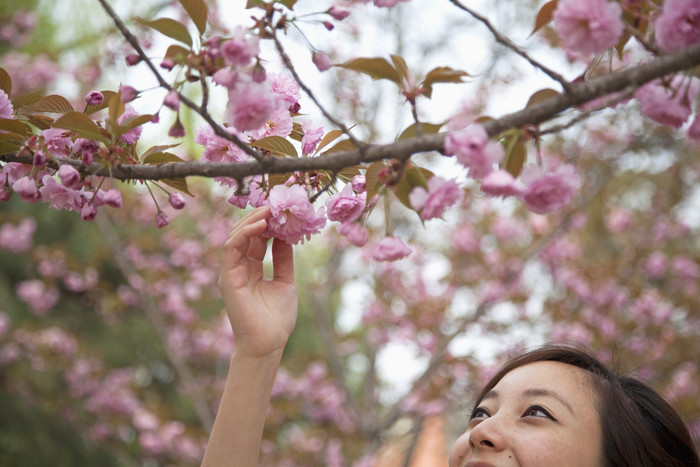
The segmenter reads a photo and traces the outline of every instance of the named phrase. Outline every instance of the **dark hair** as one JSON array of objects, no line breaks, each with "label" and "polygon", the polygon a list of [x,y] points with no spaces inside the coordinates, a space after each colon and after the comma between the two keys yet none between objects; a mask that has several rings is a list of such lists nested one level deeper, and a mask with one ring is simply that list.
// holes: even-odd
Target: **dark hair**
[{"label": "dark hair", "polygon": [[700,460],[688,429],[674,408],[650,387],[636,378],[618,375],[616,371],[607,367],[589,351],[569,346],[549,344],[519,355],[505,363],[491,379],[478,396],[475,408],[480,404],[483,397],[509,372],[523,365],[540,361],[554,361],[572,365],[587,371],[597,396],[597,408],[602,430],[601,463],[606,467],[700,467]]}]

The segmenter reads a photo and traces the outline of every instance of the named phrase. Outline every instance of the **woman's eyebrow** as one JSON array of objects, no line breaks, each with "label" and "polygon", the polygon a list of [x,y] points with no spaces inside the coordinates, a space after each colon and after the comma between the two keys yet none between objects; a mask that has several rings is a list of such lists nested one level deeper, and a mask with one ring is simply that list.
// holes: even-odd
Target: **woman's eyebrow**
[{"label": "woman's eyebrow", "polygon": [[565,398],[555,391],[549,389],[541,388],[529,388],[522,392],[523,396],[530,397],[537,397],[546,396],[551,397],[557,400],[568,409],[571,414],[574,415],[574,412],[571,406],[566,400]]}]

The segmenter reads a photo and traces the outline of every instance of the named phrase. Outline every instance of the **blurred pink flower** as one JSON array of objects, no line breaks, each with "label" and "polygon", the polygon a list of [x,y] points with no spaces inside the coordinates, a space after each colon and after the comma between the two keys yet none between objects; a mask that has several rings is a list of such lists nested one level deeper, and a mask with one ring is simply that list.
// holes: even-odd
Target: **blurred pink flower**
[{"label": "blurred pink flower", "polygon": [[163,105],[173,110],[177,111],[180,106],[180,99],[179,95],[177,91],[173,89],[167,93],[163,101]]},{"label": "blurred pink flower", "polygon": [[45,202],[49,202],[50,207],[58,210],[65,209],[69,211],[79,212],[82,204],[81,191],[69,188],[57,182],[55,178],[49,175],[45,175],[42,180],[43,185],[39,190],[42,198]]},{"label": "blurred pink flower", "polygon": [[650,254],[644,264],[644,270],[651,278],[655,279],[659,279],[665,274],[667,266],[668,261],[666,256],[663,252],[659,251],[655,251]]},{"label": "blurred pink flower", "polygon": [[289,135],[293,129],[293,123],[289,111],[283,107],[278,107],[258,129],[246,132],[248,136],[252,137],[254,139],[260,139],[269,136],[278,136],[285,137]]},{"label": "blurred pink flower", "polygon": [[272,91],[286,103],[288,108],[298,107],[298,102],[301,96],[301,91],[299,86],[290,74],[284,73],[277,74],[275,73],[267,73],[267,77],[272,87]]},{"label": "blurred pink flower", "polygon": [[663,11],[654,24],[656,31],[656,38],[658,46],[663,50],[668,51],[674,50],[693,45],[700,42],[700,2],[697,0],[666,0],[663,5]]},{"label": "blurred pink flower", "polygon": [[526,188],[521,196],[528,209],[538,214],[542,214],[559,209],[566,205],[573,197],[577,192],[579,184],[579,178],[573,166],[567,165],[561,165],[550,171],[544,171],[538,167],[532,167],[527,169],[523,174],[523,180],[526,184]]},{"label": "blurred pink flower", "polygon": [[242,67],[248,65],[254,57],[258,55],[259,51],[259,37],[254,35],[246,38],[248,29],[243,26],[238,26],[235,30],[231,39],[222,43],[220,49],[221,54],[226,62],[231,65]]},{"label": "blurred pink flower", "polygon": [[348,17],[351,13],[349,9],[341,6],[333,5],[326,12],[335,19],[341,21]]},{"label": "blurred pink flower", "polygon": [[45,315],[58,301],[60,297],[59,291],[54,287],[47,287],[41,280],[36,279],[20,282],[16,287],[16,292],[19,298],[30,307],[32,312],[37,315]]},{"label": "blurred pink flower", "polygon": [[326,71],[332,67],[331,61],[328,55],[322,52],[315,51],[312,55],[312,61],[319,71]]},{"label": "blurred pink flower", "polygon": [[72,140],[68,137],[64,136],[65,130],[58,128],[50,128],[45,130],[41,131],[41,135],[44,139],[46,145],[46,149],[54,156],[67,156],[70,151],[73,144]]},{"label": "blurred pink flower", "polygon": [[623,33],[625,27],[622,18],[622,9],[619,4],[605,0],[560,0],[553,14],[554,27],[561,38],[565,48],[570,51],[593,55],[604,51],[614,46]]},{"label": "blurred pink flower", "polygon": [[377,261],[395,261],[406,257],[414,251],[405,244],[400,238],[388,236],[381,239],[376,246],[372,255],[373,259]]},{"label": "blurred pink flower", "polygon": [[361,222],[349,222],[342,224],[338,230],[339,233],[347,238],[349,242],[358,247],[361,247],[365,245],[368,239],[368,233],[367,229],[363,226]]},{"label": "blurred pink flower", "polygon": [[13,119],[13,107],[9,97],[4,90],[0,89],[0,119]]},{"label": "blurred pink flower", "polygon": [[365,202],[357,197],[355,195],[351,184],[346,184],[341,191],[329,197],[325,204],[327,211],[327,216],[329,220],[343,223],[352,222],[360,216],[364,210]]},{"label": "blurred pink flower", "polygon": [[5,223],[0,226],[0,248],[8,250],[14,253],[18,253],[27,251],[32,248],[33,240],[33,236],[37,227],[37,221],[29,217],[24,219],[16,226],[9,223]]},{"label": "blurred pink flower", "polygon": [[640,102],[642,115],[659,123],[679,128],[686,122],[692,113],[691,102],[697,97],[700,86],[694,78],[689,84],[684,76],[676,76],[672,81],[670,90],[665,86],[659,79],[645,84],[636,91],[635,98]]},{"label": "blurred pink flower", "polygon": [[441,217],[446,208],[450,207],[461,197],[462,193],[457,183],[453,180],[447,180],[438,176],[433,176],[428,181],[428,188],[427,192],[423,187],[415,187],[409,195],[409,200],[411,205],[420,215],[421,219],[427,220],[439,217]]},{"label": "blurred pink flower", "polygon": [[313,152],[323,136],[324,132],[323,126],[312,127],[312,120],[306,119],[302,121],[302,130],[304,134],[301,144],[302,146],[302,154],[307,155]]},{"label": "blurred pink flower", "polygon": [[482,180],[481,187],[481,191],[492,196],[520,196],[524,190],[524,186],[518,181],[507,171],[499,169],[491,172]]},{"label": "blurred pink flower", "polygon": [[168,225],[169,224],[169,220],[167,216],[164,212],[160,211],[159,211],[156,216],[155,221],[157,228],[160,229]]},{"label": "blurred pink flower", "polygon": [[268,225],[265,235],[283,240],[291,244],[296,244],[310,238],[312,234],[318,233],[326,223],[326,218],[322,207],[315,211],[304,188],[298,185],[289,186],[283,185],[277,185],[270,190],[269,200],[272,216],[268,221]]},{"label": "blurred pink flower", "polygon": [[700,140],[700,113],[695,116],[695,117],[688,128],[687,133],[688,137],[696,140]]},{"label": "blurred pink flower", "polygon": [[469,175],[477,179],[482,179],[493,170],[493,166],[501,160],[504,154],[504,150],[500,144],[489,140],[487,132],[482,125],[476,124],[465,129],[451,132],[447,135],[444,145],[444,150],[447,155],[455,155],[459,162],[469,168]]},{"label": "blurred pink flower", "polygon": [[409,0],[374,0],[374,5],[378,7],[392,7],[396,5],[401,2],[406,2]]},{"label": "blurred pink flower", "polygon": [[229,100],[226,113],[226,121],[240,131],[256,130],[262,126],[269,118],[277,108],[279,104],[277,96],[271,92],[269,87],[264,83],[250,82],[238,85],[233,89],[229,90]]}]

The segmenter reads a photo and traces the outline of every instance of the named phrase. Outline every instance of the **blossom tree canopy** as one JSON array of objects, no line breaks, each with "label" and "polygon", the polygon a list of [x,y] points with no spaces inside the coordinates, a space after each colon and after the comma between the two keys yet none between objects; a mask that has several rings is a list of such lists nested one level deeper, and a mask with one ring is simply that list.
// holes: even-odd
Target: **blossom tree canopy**
[{"label": "blossom tree canopy", "polygon": [[[115,0],[68,0],[69,12],[36,0],[0,7],[0,281],[0,407],[18,421],[16,436],[0,437],[0,463],[31,465],[199,465],[235,343],[216,292],[218,257],[231,225],[244,209],[270,205],[272,214],[265,235],[297,244],[300,317],[274,388],[261,455],[262,465],[408,465],[428,421],[436,420],[448,441],[464,428],[463,410],[500,355],[548,340],[584,343],[610,364],[620,363],[660,389],[681,411],[699,441],[700,266],[700,0],[537,0],[509,3],[405,0],[284,0],[127,2]],[[35,430],[36,438],[65,447],[65,458],[22,457]]]}]

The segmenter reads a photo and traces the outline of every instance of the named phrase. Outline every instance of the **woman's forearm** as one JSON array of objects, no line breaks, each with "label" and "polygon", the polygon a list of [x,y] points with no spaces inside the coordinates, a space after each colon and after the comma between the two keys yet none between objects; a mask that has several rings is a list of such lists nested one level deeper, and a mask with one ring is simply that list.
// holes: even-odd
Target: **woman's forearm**
[{"label": "woman's forearm", "polygon": [[214,424],[202,465],[204,467],[257,467],[264,424],[272,388],[281,358],[281,351],[265,357],[251,357],[237,351],[233,354],[224,391]]}]

